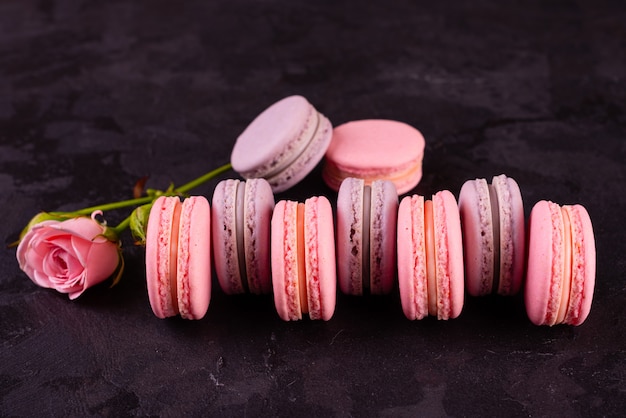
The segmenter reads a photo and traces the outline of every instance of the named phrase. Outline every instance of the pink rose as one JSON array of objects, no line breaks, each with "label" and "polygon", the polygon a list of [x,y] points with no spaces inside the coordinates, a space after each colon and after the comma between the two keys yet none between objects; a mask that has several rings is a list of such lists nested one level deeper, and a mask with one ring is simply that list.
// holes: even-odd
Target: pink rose
[{"label": "pink rose", "polygon": [[16,254],[20,267],[34,283],[46,288],[52,288],[62,293],[68,293],[70,299],[74,299],[81,295],[86,289],[107,279],[116,271],[121,258],[119,245],[103,236],[107,228],[94,219],[95,212],[91,219],[86,217],[77,217],[61,221],[53,220],[46,220],[32,226],[20,241]]}]

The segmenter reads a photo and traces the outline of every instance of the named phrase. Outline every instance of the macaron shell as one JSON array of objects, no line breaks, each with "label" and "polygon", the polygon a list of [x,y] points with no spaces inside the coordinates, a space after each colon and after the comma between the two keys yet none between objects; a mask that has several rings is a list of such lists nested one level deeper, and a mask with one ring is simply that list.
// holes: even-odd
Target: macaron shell
[{"label": "macaron shell", "polygon": [[246,273],[249,291],[254,294],[268,294],[272,290],[270,263],[270,228],[271,218],[275,203],[271,187],[265,179],[250,179],[246,181],[244,209],[244,229],[243,233],[246,265]]},{"label": "macaron shell", "polygon": [[514,295],[519,291],[523,277],[525,257],[525,224],[522,198],[520,189],[516,181],[504,175],[493,177],[492,183],[497,191],[500,227],[500,274],[497,293],[503,295]]},{"label": "macaron shell", "polygon": [[177,300],[179,312],[183,319],[200,319],[205,316],[210,302],[211,290],[211,211],[208,201],[203,196],[193,196],[185,199],[182,204],[179,223],[177,257]]},{"label": "macaron shell", "polygon": [[437,272],[437,315],[439,319],[457,318],[461,312],[464,301],[464,273],[462,237],[458,204],[451,192],[445,190],[439,192],[433,196],[435,231],[435,241],[437,262],[436,266]]},{"label": "macaron shell", "polygon": [[302,319],[302,308],[300,302],[299,284],[297,258],[297,202],[281,200],[275,206],[271,222],[271,265],[274,300],[276,309],[280,318],[286,321]]},{"label": "macaron shell", "polygon": [[172,230],[175,225],[175,213],[180,210],[181,203],[179,198],[161,196],[155,200],[150,212],[146,235],[146,272],[147,288],[151,307],[155,315],[160,318],[164,318],[176,315],[179,307],[172,302],[172,281],[176,278],[171,274],[172,248],[173,243],[171,237]]},{"label": "macaron shell", "polygon": [[364,179],[346,178],[342,183],[337,196],[337,271],[340,288],[342,293],[350,295],[363,295],[362,265],[363,256],[362,252],[363,214],[363,195]]},{"label": "macaron shell", "polygon": [[240,180],[227,179],[219,182],[214,191],[212,201],[212,233],[214,265],[221,289],[227,294],[234,294],[243,293],[244,289],[239,269],[239,263],[237,245],[237,230],[235,214],[236,206],[237,190]]},{"label": "macaron shell", "polygon": [[584,207],[580,205],[575,205],[571,206],[563,206],[569,212],[572,230],[572,273],[571,288],[568,307],[564,322],[573,325],[578,325],[582,324],[590,313],[595,285],[596,265],[596,254],[594,234],[591,220],[588,213]]},{"label": "macaron shell", "polygon": [[392,291],[396,274],[397,263],[396,256],[396,238],[398,203],[398,196],[394,182],[383,180],[372,181],[370,221],[370,294],[387,294]]},{"label": "macaron shell", "polygon": [[560,301],[563,263],[563,229],[560,208],[554,203],[542,200],[536,203],[531,211],[529,222],[528,264],[527,269],[525,293],[525,303],[528,317],[535,325],[554,325]]},{"label": "macaron shell", "polygon": [[336,271],[335,246],[332,208],[327,198],[321,196],[307,199],[305,203],[305,255],[307,292],[309,315],[310,319],[319,319],[328,320],[333,316],[336,303]]},{"label": "macaron shell", "polygon": [[388,120],[360,120],[346,123],[334,128],[331,142],[326,152],[326,162],[322,174],[324,179],[328,186],[337,192],[343,179],[350,177],[361,178],[365,180],[366,185],[370,185],[373,180],[384,179],[394,181],[399,194],[405,193],[417,185],[422,176],[422,164],[425,142],[423,136],[418,130],[403,122]]},{"label": "macaron shell", "polygon": [[282,99],[268,107],[253,120],[238,137],[231,153],[231,161],[234,170],[238,172],[244,177],[263,177],[287,161],[291,159],[292,150],[310,139],[300,135],[308,129],[313,129],[312,123],[317,124],[313,117],[315,111],[310,103],[302,96],[294,95]]},{"label": "macaron shell", "polygon": [[315,133],[307,146],[288,167],[273,176],[265,176],[270,184],[274,192],[277,193],[287,190],[305,178],[317,165],[322,160],[327,149],[330,144],[332,136],[332,126],[330,121],[322,114],[318,114],[318,122]]},{"label": "macaron shell", "polygon": [[468,293],[473,296],[480,296],[492,293],[494,268],[494,246],[490,197],[487,183],[485,179],[467,180],[461,188],[459,196],[459,208],[462,225],[465,268],[465,279]]},{"label": "macaron shell", "polygon": [[426,268],[426,256],[424,226],[424,197],[417,195],[403,197],[399,205],[397,219],[397,267],[399,288],[403,312],[408,319],[421,319],[428,316],[428,298]]}]

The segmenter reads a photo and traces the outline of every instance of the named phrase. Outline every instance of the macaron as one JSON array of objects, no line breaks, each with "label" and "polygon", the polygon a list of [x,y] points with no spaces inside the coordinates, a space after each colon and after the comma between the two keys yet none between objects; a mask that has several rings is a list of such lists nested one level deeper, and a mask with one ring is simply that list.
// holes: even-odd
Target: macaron
[{"label": "macaron", "polygon": [[512,179],[503,174],[492,178],[491,185],[484,179],[467,180],[462,186],[459,197],[459,208],[463,233],[466,287],[470,295],[477,296],[490,294],[515,295],[520,289],[524,273],[525,253],[525,223],[522,197],[518,184]]},{"label": "macaron", "polygon": [[273,104],[256,117],[245,129],[237,139],[231,154],[231,162],[233,169],[246,179],[253,178],[266,178],[275,193],[283,191],[293,186],[309,174],[322,159],[332,137],[332,126],[329,120],[319,112],[303,96],[296,95],[285,98]]},{"label": "macaron", "polygon": [[387,180],[376,180],[366,186],[364,179],[346,178],[342,183],[339,190],[337,200],[337,266],[338,280],[342,293],[352,295],[375,294],[387,294],[392,291],[396,273],[396,224],[398,205],[398,196],[394,183]]},{"label": "macaron", "polygon": [[186,319],[201,319],[206,313],[209,305],[211,293],[210,230],[210,205],[204,197],[198,196],[186,198],[183,203],[178,197],[168,197],[162,196],[156,199],[150,211],[146,234],[146,270],[147,288],[151,307],[156,317],[163,318],[179,315]]},{"label": "macaron", "polygon": [[323,179],[330,188],[337,192],[344,178],[351,177],[363,179],[368,186],[376,179],[390,180],[395,183],[398,194],[406,193],[418,184],[422,176],[422,162],[424,153],[425,141],[421,133],[413,127],[405,123],[391,120],[358,120],[346,123],[334,128],[330,145],[325,153],[325,162],[322,172]]},{"label": "macaron", "polygon": [[334,312],[336,301],[336,267],[333,217],[331,205],[327,198],[321,196],[308,198],[304,203],[282,200],[277,203],[274,209],[271,224],[271,266],[275,306],[280,317],[286,321],[302,319],[304,313],[311,319],[329,320]]},{"label": "macaron", "polygon": [[212,244],[215,268],[220,286],[226,294],[250,293],[257,294],[266,294],[271,292],[270,248],[270,223],[275,201],[270,185],[266,180],[260,178],[243,181],[231,179],[220,181],[214,191],[212,202]]},{"label": "macaron", "polygon": [[531,212],[529,222],[528,262],[525,289],[525,305],[529,319],[536,325],[551,325],[562,324],[579,325],[583,323],[590,312],[595,284],[596,264],[596,255],[593,228],[588,212],[582,205],[567,205],[561,206],[555,203],[543,200],[535,204]]},{"label": "macaron", "polygon": [[406,317],[412,320],[421,319],[429,315],[444,320],[457,317],[461,312],[464,301],[464,278],[462,237],[459,213],[457,203],[451,192],[444,190],[433,195],[431,200],[424,200],[423,196],[416,195],[403,197],[398,208],[397,235],[398,279],[402,308]]}]

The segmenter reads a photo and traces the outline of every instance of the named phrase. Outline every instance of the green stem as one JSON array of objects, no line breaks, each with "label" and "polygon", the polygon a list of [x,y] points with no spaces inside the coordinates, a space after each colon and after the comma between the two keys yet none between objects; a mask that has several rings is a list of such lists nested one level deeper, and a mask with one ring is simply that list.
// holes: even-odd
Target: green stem
[{"label": "green stem", "polygon": [[[151,196],[144,196],[144,197],[132,199],[94,206],[89,207],[70,212],[63,212],[64,214],[79,215],[89,215],[96,210],[100,210],[104,212],[117,209],[133,206],[138,206],[150,203],[157,197]],[[228,163],[197,178],[181,186],[174,189],[172,194],[183,194],[197,187],[210,180],[216,176],[232,168],[232,164]],[[167,195],[170,193],[162,193]],[[50,212],[53,214],[57,212]]]},{"label": "green stem", "polygon": [[[173,194],[183,194],[199,186],[220,174],[232,168],[232,165],[229,163],[211,171],[200,177],[174,189]],[[134,199],[101,206],[84,209],[75,213],[83,212],[88,214],[96,210],[105,210],[104,207],[109,205],[108,210],[135,205],[152,204],[156,197],[143,197],[145,198]],[[113,228],[118,237],[130,224],[131,214]]]},{"label": "green stem", "polygon": [[123,231],[129,227],[132,214],[131,214],[118,224],[117,226],[113,227],[113,229],[118,236],[120,236]]},{"label": "green stem", "polygon": [[[197,178],[181,186],[169,191],[163,192],[155,196],[148,196],[89,207],[70,212],[51,212],[51,214],[60,213],[67,215],[89,215],[95,211],[99,210],[104,212],[117,209],[133,206],[139,206],[147,204],[152,204],[157,197],[161,195],[181,195],[205,183],[218,175],[231,169],[232,165],[228,163]],[[130,225],[131,214],[116,226],[112,228],[118,236]]]},{"label": "green stem", "polygon": [[[154,199],[151,195],[139,198],[126,200],[122,201],[99,205],[81,209],[76,211],[66,212],[70,214],[81,215],[89,215],[96,210],[100,210],[104,212],[116,209],[132,206],[137,206],[149,203]],[[50,212],[54,214],[56,212]]]},{"label": "green stem", "polygon": [[177,193],[186,193],[194,188],[199,186],[210,180],[216,176],[232,168],[232,165],[229,163],[209,172],[204,175],[181,186],[174,189]]}]

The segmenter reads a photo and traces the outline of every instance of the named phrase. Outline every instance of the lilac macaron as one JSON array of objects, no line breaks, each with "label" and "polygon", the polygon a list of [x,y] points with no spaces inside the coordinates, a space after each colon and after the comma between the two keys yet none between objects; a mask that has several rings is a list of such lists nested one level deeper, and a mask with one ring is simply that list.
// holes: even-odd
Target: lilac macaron
[{"label": "lilac macaron", "polygon": [[241,134],[236,141],[231,156],[232,168],[245,178],[265,178],[275,193],[289,189],[309,174],[322,159],[330,143],[332,135],[332,126],[329,120],[319,112],[303,96],[293,95],[285,98],[275,103],[258,115]]},{"label": "lilac macaron", "polygon": [[245,181],[230,179],[219,182],[213,194],[212,207],[212,226],[213,256],[215,263],[215,270],[222,290],[228,294],[248,293],[259,294],[271,293],[270,252],[270,224],[275,202],[271,187],[265,179],[252,179]]},{"label": "lilac macaron", "polygon": [[396,272],[396,224],[398,205],[398,196],[394,183],[386,180],[377,180],[366,186],[364,179],[346,178],[340,186],[337,201],[337,243],[338,277],[340,288],[344,294],[356,295],[371,294],[389,294],[393,288]]}]

